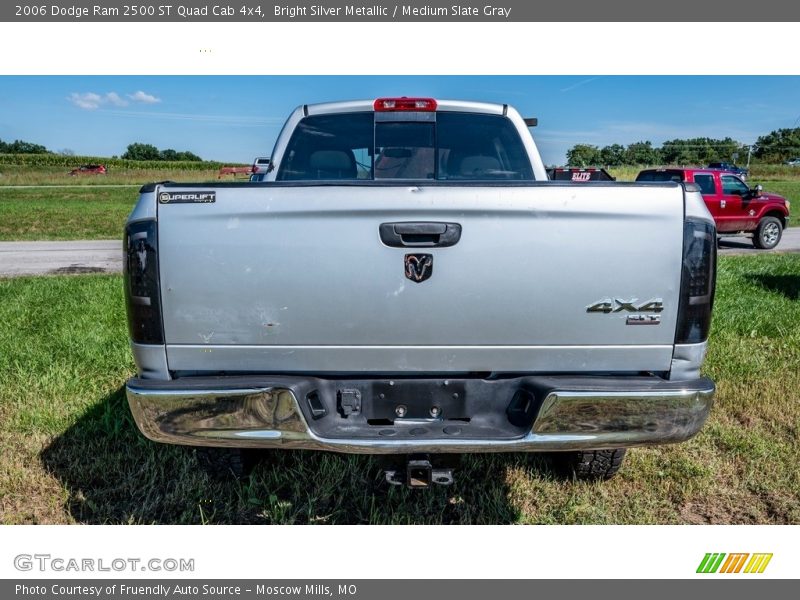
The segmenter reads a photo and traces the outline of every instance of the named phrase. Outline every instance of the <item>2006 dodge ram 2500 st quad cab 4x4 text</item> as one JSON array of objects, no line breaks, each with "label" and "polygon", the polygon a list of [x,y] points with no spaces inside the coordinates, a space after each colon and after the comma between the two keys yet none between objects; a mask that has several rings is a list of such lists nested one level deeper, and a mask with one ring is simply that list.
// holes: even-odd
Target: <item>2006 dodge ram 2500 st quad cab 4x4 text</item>
[{"label": "2006 dodge ram 2500 st quad cab 4x4 text", "polygon": [[266,182],[214,184],[146,184],[125,228],[125,287],[133,352],[139,373],[127,383],[127,397],[138,427],[151,441],[222,448],[235,472],[240,453],[252,448],[308,449],[394,455],[401,467],[385,472],[390,483],[424,486],[452,482],[452,472],[438,462],[448,455],[476,452],[549,451],[576,477],[605,478],[617,471],[626,447],[685,441],[699,431],[708,415],[716,387],[700,374],[709,330],[715,283],[715,226],[696,185],[683,183],[548,182],[541,158],[523,119],[511,106],[421,98],[383,99],[300,106],[291,114],[275,145]]}]

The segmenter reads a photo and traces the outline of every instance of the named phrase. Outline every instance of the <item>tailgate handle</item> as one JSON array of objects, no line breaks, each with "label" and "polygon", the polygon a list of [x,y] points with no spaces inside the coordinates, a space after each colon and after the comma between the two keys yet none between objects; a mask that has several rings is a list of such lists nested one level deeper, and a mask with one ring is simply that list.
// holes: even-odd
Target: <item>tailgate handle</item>
[{"label": "tailgate handle", "polygon": [[447,247],[455,245],[460,239],[461,233],[461,225],[457,223],[427,222],[401,222],[399,223],[382,223],[379,228],[381,240],[385,245],[392,247]]}]

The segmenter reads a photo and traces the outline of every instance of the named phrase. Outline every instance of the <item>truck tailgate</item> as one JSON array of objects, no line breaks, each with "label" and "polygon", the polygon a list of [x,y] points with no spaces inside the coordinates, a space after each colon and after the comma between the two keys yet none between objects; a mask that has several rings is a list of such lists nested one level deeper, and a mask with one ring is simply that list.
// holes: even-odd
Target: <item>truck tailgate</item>
[{"label": "truck tailgate", "polygon": [[[270,185],[186,188],[190,192],[215,190],[215,202],[158,204],[159,258],[165,341],[170,369],[181,371],[340,372],[453,372],[660,371],[669,369],[675,332],[682,253],[683,189],[677,185],[430,185]],[[400,248],[385,246],[378,232],[381,223],[434,222],[458,223],[463,228],[459,242],[450,247]],[[406,276],[405,254],[430,254],[433,259],[431,278],[417,283]],[[630,311],[653,300],[664,303],[656,325],[640,326],[628,317],[653,311]],[[611,312],[586,308],[610,300]],[[170,185],[169,192],[181,192],[181,186]]]}]

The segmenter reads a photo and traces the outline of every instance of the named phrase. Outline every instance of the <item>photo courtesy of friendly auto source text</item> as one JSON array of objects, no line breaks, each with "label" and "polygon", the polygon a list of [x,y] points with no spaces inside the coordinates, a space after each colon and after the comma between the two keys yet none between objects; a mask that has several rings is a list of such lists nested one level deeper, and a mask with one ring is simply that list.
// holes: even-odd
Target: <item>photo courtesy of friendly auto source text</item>
[{"label": "photo courtesy of friendly auto source text", "polygon": [[[416,557],[412,536],[453,536],[429,577],[568,577],[555,558],[572,548],[608,542],[616,553],[644,542],[657,561],[634,557],[637,576],[713,580],[782,578],[797,549],[790,532],[799,524],[800,365],[800,75],[777,59],[767,76],[751,48],[737,68],[715,76],[689,66],[703,48],[654,49],[646,61],[632,51],[618,57],[625,69],[565,46],[549,58],[555,71],[525,66],[524,48],[538,61],[561,40],[592,38],[592,24],[618,34],[605,42],[609,57],[652,40],[660,25],[595,23],[539,23],[535,40],[514,3],[228,4],[137,5],[75,1],[2,15],[4,31],[78,31],[62,56],[37,50],[0,74],[0,521],[11,535],[0,565],[20,585],[74,585],[76,595],[117,596],[178,596],[183,578],[190,596],[372,595],[364,576],[397,577],[369,549],[388,531],[395,551]],[[289,558],[304,548],[358,558],[362,568],[337,571],[328,562],[310,572]],[[631,577],[620,569],[592,564],[581,577]],[[253,528],[258,525],[393,525],[382,528]],[[412,525],[541,525],[535,528],[406,528]],[[72,524],[97,524],[71,549],[66,534]],[[475,72],[443,60],[463,60],[466,38],[473,40]],[[497,555],[466,557],[468,534]],[[64,595],[46,588],[8,588],[14,595]],[[120,46],[143,31],[135,53]],[[786,26],[763,24],[779,40]],[[522,547],[536,560],[523,568]],[[688,37],[704,24],[686,23]],[[272,540],[260,560],[257,545]]]}]

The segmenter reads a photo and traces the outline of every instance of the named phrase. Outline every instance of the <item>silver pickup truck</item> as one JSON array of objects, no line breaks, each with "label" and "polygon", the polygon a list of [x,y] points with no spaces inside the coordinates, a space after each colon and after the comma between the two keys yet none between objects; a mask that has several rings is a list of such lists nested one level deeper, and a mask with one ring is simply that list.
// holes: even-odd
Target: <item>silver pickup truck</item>
[{"label": "silver pickup truck", "polygon": [[139,374],[127,382],[128,401],[140,431],[153,441],[219,448],[210,460],[236,471],[247,448],[307,449],[393,455],[398,464],[385,472],[389,482],[421,487],[452,482],[452,470],[439,462],[443,455],[479,452],[548,451],[577,478],[606,478],[616,473],[627,447],[685,441],[699,431],[709,412],[716,387],[699,373],[706,349],[715,286],[716,230],[698,189],[691,184],[602,182],[583,184],[550,181],[524,119],[509,105],[405,97],[300,106],[291,114],[274,147],[266,181],[222,184],[164,182],[144,186],[125,231],[125,287],[132,347]]}]

